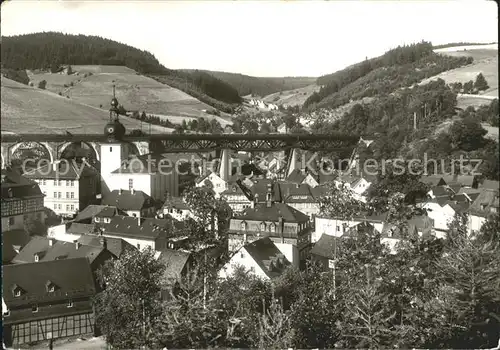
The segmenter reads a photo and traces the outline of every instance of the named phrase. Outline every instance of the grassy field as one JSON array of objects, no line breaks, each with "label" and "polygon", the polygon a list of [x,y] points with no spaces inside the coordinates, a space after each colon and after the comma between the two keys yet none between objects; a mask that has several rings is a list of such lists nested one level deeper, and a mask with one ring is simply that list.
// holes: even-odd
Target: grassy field
[{"label": "grassy field", "polygon": [[297,89],[274,93],[266,96],[262,99],[268,103],[272,103],[278,105],[286,105],[290,106],[303,105],[307,98],[312,95],[313,92],[319,91],[320,87],[314,84],[303,87]]},{"label": "grassy field", "polygon": [[[1,117],[2,133],[41,133],[46,134],[53,133],[58,134],[67,132],[76,133],[102,134],[106,123],[109,119],[109,112],[98,108],[80,103],[72,99],[60,96],[52,92],[31,87],[22,84],[2,77],[1,82]],[[140,129],[140,121],[126,117],[119,118],[129,131],[135,129]],[[167,133],[173,130],[153,125],[150,130],[154,133]],[[149,131],[149,126],[143,122],[143,128]]]},{"label": "grassy field", "polygon": [[[460,82],[464,83],[471,80],[475,81],[476,76],[481,72],[485,77],[490,88],[481,94],[498,98],[499,94],[498,87],[498,50],[489,45],[484,48],[480,46],[468,48],[465,52],[462,48],[449,48],[435,51],[452,56],[470,56],[474,58],[474,62],[472,64],[445,72],[425,80],[422,83],[439,78],[443,79],[447,83]],[[467,96],[458,97],[458,107],[465,108],[468,106],[476,106],[489,103],[489,99],[484,99]]]},{"label": "grassy field", "polygon": [[[146,111],[146,113],[184,117],[203,117],[209,119],[214,117],[202,111],[212,108],[189,95],[179,90],[158,82],[152,79],[138,74],[134,71],[126,67],[116,66],[72,66],[74,74],[68,76],[64,74],[40,73],[29,72],[30,79],[36,83],[42,80],[47,80],[47,90],[57,93],[61,92],[63,96],[68,96],[73,100],[99,108],[108,109],[112,91],[112,85],[116,84],[116,95],[120,103],[128,110]],[[93,73],[85,78],[84,73]],[[69,85],[73,82],[73,86],[65,87],[64,84]]]}]

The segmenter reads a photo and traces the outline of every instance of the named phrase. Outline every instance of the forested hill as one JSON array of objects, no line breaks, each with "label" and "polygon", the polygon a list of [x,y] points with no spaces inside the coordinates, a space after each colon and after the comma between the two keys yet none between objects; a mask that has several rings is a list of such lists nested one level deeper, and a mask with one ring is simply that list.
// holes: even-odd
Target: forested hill
[{"label": "forested hill", "polygon": [[448,70],[459,67],[472,62],[472,57],[450,57],[434,53],[434,48],[430,42],[423,41],[420,43],[398,47],[387,52],[382,56],[366,60],[331,74],[317,78],[317,84],[321,86],[320,91],[310,96],[303,106],[312,109],[319,107],[337,107],[347,103],[351,100],[357,100],[362,98],[388,94],[400,88],[409,87],[422,80]]},{"label": "forested hill", "polygon": [[60,65],[66,64],[73,65],[122,65],[130,68],[141,74],[155,77],[167,84],[172,83],[176,87],[203,100],[199,93],[208,95],[205,102],[218,107],[228,107],[223,105],[217,105],[215,99],[226,104],[239,103],[241,99],[237,91],[228,84],[208,74],[198,74],[194,75],[181,71],[169,69],[160,64],[153,54],[118,42],[96,36],[76,35],[70,35],[52,32],[6,37],[2,37],[1,48],[1,59],[2,67],[12,69],[55,69]]},{"label": "forested hill", "polygon": [[[205,70],[201,72],[205,72],[227,83],[237,90],[240,96],[244,96],[252,94],[262,97],[269,95],[276,92],[298,89],[315,83],[316,79],[315,77],[257,77],[245,75],[237,73],[231,73],[225,72]],[[184,70],[187,72],[192,72],[195,70]]]}]

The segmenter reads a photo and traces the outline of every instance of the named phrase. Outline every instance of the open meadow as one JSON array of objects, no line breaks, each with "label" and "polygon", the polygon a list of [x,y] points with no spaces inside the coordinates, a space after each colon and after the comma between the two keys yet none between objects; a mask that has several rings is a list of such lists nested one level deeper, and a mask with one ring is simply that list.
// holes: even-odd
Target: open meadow
[{"label": "open meadow", "polygon": [[[1,115],[2,133],[14,133],[19,134],[26,133],[59,134],[67,132],[75,133],[102,134],[106,123],[109,119],[109,112],[98,108],[80,103],[74,100],[63,97],[49,91],[27,86],[1,76]],[[127,130],[140,129],[141,121],[126,117],[119,117]],[[152,133],[167,133],[173,130],[154,125],[150,128]],[[149,130],[148,124],[143,123],[143,130]]]},{"label": "open meadow", "polygon": [[[120,103],[129,111],[144,111],[148,114],[175,116],[182,122],[182,117],[188,117],[192,118],[203,117],[211,120],[215,117],[203,111],[214,108],[179,90],[142,75],[129,68],[120,66],[88,66],[72,66],[73,74],[69,75],[62,73],[34,72],[28,72],[29,77],[35,84],[42,80],[47,80],[47,90],[67,96],[71,99],[94,107],[107,109],[112,95],[112,85],[116,85],[116,96]],[[228,123],[225,119],[221,118],[221,122]]]},{"label": "open meadow", "polygon": [[[421,82],[424,83],[439,78],[443,79],[447,83],[461,82],[464,83],[471,80],[475,81],[476,77],[479,73],[483,74],[490,88],[480,94],[482,95],[499,98],[498,83],[498,45],[486,45],[484,46],[463,47],[449,48],[436,50],[436,52],[451,56],[470,56],[474,58],[474,62],[469,65],[447,71],[435,76]],[[477,106],[483,104],[489,104],[489,99],[467,95],[458,97],[458,107],[465,108],[468,106]]]},{"label": "open meadow", "polygon": [[264,102],[271,103],[278,105],[296,106],[297,105],[302,106],[309,96],[311,96],[314,92],[319,91],[320,87],[316,84],[312,84],[305,87],[299,88],[292,90],[284,91],[271,94],[263,98]]}]

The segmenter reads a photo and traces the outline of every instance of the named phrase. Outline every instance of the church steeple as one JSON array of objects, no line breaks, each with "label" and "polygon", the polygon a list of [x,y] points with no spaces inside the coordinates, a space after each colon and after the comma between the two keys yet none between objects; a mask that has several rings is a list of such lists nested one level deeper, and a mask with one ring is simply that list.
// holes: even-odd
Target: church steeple
[{"label": "church steeple", "polygon": [[126,131],[125,127],[120,123],[119,118],[118,108],[119,104],[117,99],[115,95],[115,85],[113,85],[113,97],[111,100],[111,107],[109,111],[110,113],[110,119],[105,128],[104,132],[107,137],[108,135],[108,140],[112,141],[116,141],[121,139],[125,135]]}]

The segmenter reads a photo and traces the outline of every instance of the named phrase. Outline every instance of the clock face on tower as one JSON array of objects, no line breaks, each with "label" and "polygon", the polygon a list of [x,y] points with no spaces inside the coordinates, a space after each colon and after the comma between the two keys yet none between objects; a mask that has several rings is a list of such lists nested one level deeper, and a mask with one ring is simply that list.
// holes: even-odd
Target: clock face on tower
[{"label": "clock face on tower", "polygon": [[110,134],[114,133],[114,126],[108,126],[107,128],[107,132]]}]

